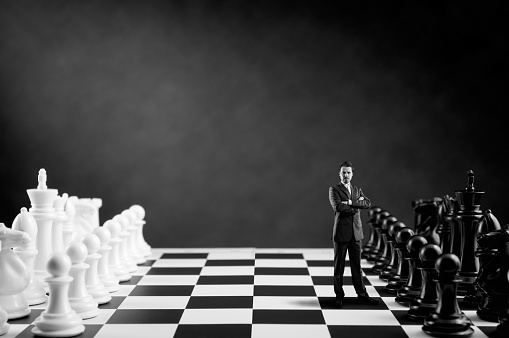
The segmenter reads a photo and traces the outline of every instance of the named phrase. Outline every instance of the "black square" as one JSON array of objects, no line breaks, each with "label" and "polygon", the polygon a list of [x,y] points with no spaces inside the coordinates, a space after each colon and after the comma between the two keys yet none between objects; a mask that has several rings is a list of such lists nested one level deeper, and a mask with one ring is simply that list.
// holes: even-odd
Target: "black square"
[{"label": "black square", "polygon": [[[357,297],[344,297],[343,301],[343,305],[341,309],[338,309],[338,311],[353,310],[388,310],[387,306],[381,299],[374,297],[372,298],[379,301],[377,305],[373,305],[364,303],[363,302],[359,302]],[[319,302],[322,309],[328,309],[335,308],[335,298],[327,297],[319,297]]]},{"label": "black square", "polygon": [[44,309],[31,309],[30,313],[27,316],[15,319],[10,319],[9,318],[8,323],[13,324],[31,324],[36,318],[40,316]]},{"label": "black square", "polygon": [[390,312],[392,312],[394,316],[398,321],[401,325],[421,325],[421,327],[424,323],[424,318],[421,320],[412,320],[408,315],[408,310],[393,310]]},{"label": "black square", "polygon": [[[408,338],[408,336],[402,328],[398,326],[342,326],[329,325],[328,327],[332,338],[359,337],[365,337],[388,338]],[[369,321],[369,318],[365,319]]]},{"label": "black square", "polygon": [[147,275],[199,275],[202,269],[201,267],[167,267],[165,268],[151,268],[147,273]]},{"label": "black square", "polygon": [[223,338],[227,337],[238,338],[251,338],[251,324],[213,324],[191,325],[187,325],[183,324],[178,326],[174,336],[174,338],[204,337],[211,338]]},{"label": "black square", "polygon": [[145,262],[141,264],[136,264],[139,266],[152,266],[155,261],[156,260],[146,260]]},{"label": "black square", "polygon": [[106,323],[108,324],[154,324],[179,323],[183,313],[184,309],[117,309]]},{"label": "black square", "polygon": [[185,309],[199,309],[230,308],[247,308],[251,309],[253,306],[253,296],[194,296],[190,298],[190,299]]},{"label": "black square", "polygon": [[394,293],[392,293],[388,292],[386,287],[384,286],[375,286],[375,288],[378,293],[381,297],[391,297],[395,298],[397,295]]},{"label": "black square", "polygon": [[239,284],[254,285],[254,276],[250,275],[244,276],[200,276],[197,285],[241,285]]},{"label": "black square", "polygon": [[133,296],[190,296],[194,288],[194,285],[138,285],[133,289],[129,295],[130,297]]},{"label": "black square", "polygon": [[321,310],[258,310],[254,309],[253,312],[253,324],[326,324],[322,314]]},{"label": "black square", "polygon": [[254,266],[255,264],[255,260],[209,260],[206,262],[206,266]]},{"label": "black square", "polygon": [[107,303],[98,305],[99,309],[117,309],[120,305],[125,299],[127,297],[121,296],[114,296],[110,297],[113,298]]},{"label": "black square", "polygon": [[290,268],[270,267],[258,267],[260,268],[255,268],[255,275],[309,275],[308,269],[306,268]]},{"label": "black square", "polygon": [[254,290],[254,296],[305,296],[316,297],[316,293],[313,286],[304,286],[282,285],[267,285],[269,286],[261,285],[255,285]]}]

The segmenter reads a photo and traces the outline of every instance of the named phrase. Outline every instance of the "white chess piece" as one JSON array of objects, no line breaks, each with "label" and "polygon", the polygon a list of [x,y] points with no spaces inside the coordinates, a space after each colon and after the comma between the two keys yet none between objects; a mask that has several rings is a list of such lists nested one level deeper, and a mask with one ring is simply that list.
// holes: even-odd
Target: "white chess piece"
[{"label": "white chess piece", "polygon": [[8,228],[2,223],[0,223],[0,243],[1,247],[0,256],[0,305],[8,315],[8,319],[14,319],[27,316],[31,311],[27,300],[23,292],[28,286],[30,282],[30,275],[27,267],[23,261],[13,252],[12,248],[21,245],[27,245],[31,240],[28,234],[24,232]]},{"label": "white chess piece", "polygon": [[96,252],[99,250],[101,243],[99,238],[95,233],[91,233],[83,236],[82,243],[87,247],[88,253],[85,262],[89,267],[86,271],[85,278],[85,282],[86,288],[90,295],[100,304],[105,304],[111,301],[111,297],[108,290],[100,280],[98,274],[98,263],[102,256]]},{"label": "white chess piece", "polygon": [[50,290],[49,295],[48,307],[34,321],[35,327],[31,330],[35,335],[49,337],[70,337],[78,335],[84,332],[85,328],[82,323],[82,319],[71,307],[68,298],[68,288],[73,278],[67,275],[71,267],[71,262],[69,257],[65,254],[61,252],[53,254],[48,260],[47,265],[47,271],[51,274],[46,280]]},{"label": "white chess piece", "polygon": [[62,196],[57,196],[54,201],[53,205],[55,209],[56,217],[53,222],[52,229],[52,253],[59,252],[63,252],[65,251],[63,235],[63,225],[65,221],[67,221],[68,216],[64,209],[68,198],[68,196],[65,192]]},{"label": "white chess piece", "polygon": [[98,302],[90,295],[86,288],[85,279],[85,274],[90,265],[84,263],[88,253],[87,248],[82,242],[72,242],[67,248],[66,252],[70,259],[72,264],[69,273],[73,280],[70,285],[68,295],[71,308],[83,319],[95,317],[99,314]]},{"label": "white chess piece", "polygon": [[81,240],[86,234],[91,233],[94,227],[92,223],[94,218],[94,215],[96,211],[96,207],[90,202],[86,199],[81,199],[76,196],[69,197],[73,203],[76,211],[73,223],[75,232],[75,236],[74,240],[77,241]]},{"label": "white chess piece", "polygon": [[65,207],[65,211],[67,218],[62,225],[63,243],[65,249],[71,243],[75,241],[75,231],[74,220],[76,213],[75,205],[72,198],[68,198]]},{"label": "white chess piece", "polygon": [[136,240],[137,226],[136,222],[137,220],[137,216],[135,212],[129,209],[122,211],[122,215],[126,216],[129,221],[129,228],[128,226],[129,235],[127,245],[127,250],[130,254],[130,255],[137,265],[144,264],[146,261],[145,255],[141,252],[136,244]]},{"label": "white chess piece", "polygon": [[6,334],[8,331],[10,326],[8,322],[7,323],[8,317],[7,312],[0,307],[0,335]]},{"label": "white chess piece", "polygon": [[53,206],[53,203],[58,193],[58,189],[49,189],[47,186],[47,177],[45,169],[40,169],[38,177],[38,185],[36,189],[26,189],[32,206],[29,211],[37,222],[38,232],[37,231],[36,246],[38,253],[34,262],[34,269],[35,275],[46,290],[47,286],[43,279],[49,276],[46,267],[47,261],[52,252],[52,224],[56,216],[55,210]]},{"label": "white chess piece", "polygon": [[120,247],[120,261],[125,264],[129,272],[133,273],[137,271],[137,265],[133,258],[129,255],[128,248],[128,239],[130,234],[129,229],[129,220],[127,216],[120,214],[113,216],[113,219],[119,222],[121,226],[121,231],[119,236],[122,240]]},{"label": "white chess piece", "polygon": [[140,249],[147,258],[151,256],[151,248],[145,240],[143,234],[143,229],[146,222],[144,219],[145,217],[145,209],[140,205],[132,205],[129,209],[133,211],[134,211],[137,216],[137,244]]},{"label": "white chess piece", "polygon": [[111,235],[110,243],[112,247],[109,263],[110,271],[118,278],[120,282],[124,282],[129,281],[132,277],[124,263],[121,261],[120,252],[120,247],[122,240],[120,237],[121,230],[121,226],[119,222],[115,220],[108,220],[104,223],[103,227],[109,230]]},{"label": "white chess piece", "polygon": [[35,256],[38,255],[34,240],[37,236],[37,222],[24,206],[14,220],[12,225],[12,229],[20,231],[23,231],[29,235],[32,240],[28,244],[17,247],[12,250],[20,257],[27,267],[30,277],[30,281],[28,287],[23,292],[27,300],[29,305],[35,305],[45,303],[47,300],[46,292],[40,284],[34,273],[33,268]]},{"label": "white chess piece", "polygon": [[102,226],[103,227],[98,227],[92,232],[100,238],[101,245],[98,251],[98,253],[102,256],[98,263],[97,269],[99,278],[104,285],[108,290],[111,293],[118,291],[120,289],[119,284],[119,279],[110,271],[109,260],[110,253],[112,250],[112,246],[108,245],[111,239],[111,233],[106,227]]}]

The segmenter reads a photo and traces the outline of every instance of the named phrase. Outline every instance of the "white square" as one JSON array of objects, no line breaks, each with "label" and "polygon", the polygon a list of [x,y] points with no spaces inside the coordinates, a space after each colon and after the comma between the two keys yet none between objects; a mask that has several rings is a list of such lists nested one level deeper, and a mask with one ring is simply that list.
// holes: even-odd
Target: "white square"
[{"label": "white square", "polygon": [[378,275],[372,276],[374,275],[368,275],[370,276],[365,276],[369,281],[371,285],[376,286],[386,286],[388,282],[381,279],[380,279]]},{"label": "white square", "polygon": [[305,325],[293,324],[289,325],[279,324],[254,324],[252,327],[252,338],[329,338],[331,337],[327,326],[323,325]]},{"label": "white square", "polygon": [[257,285],[313,285],[312,281],[311,276],[280,275],[279,275],[254,275],[254,284]]},{"label": "white square", "polygon": [[253,296],[254,292],[254,285],[196,285],[193,290],[192,296]]},{"label": "white square", "polygon": [[341,310],[323,310],[322,312],[327,325],[357,325],[362,326],[377,325],[400,326],[400,324],[391,312],[386,310],[353,310],[349,311]]},{"label": "white square", "polygon": [[158,268],[182,267],[201,267],[205,266],[207,260],[205,259],[162,259],[155,261],[151,267]]},{"label": "white square", "polygon": [[185,309],[189,301],[190,296],[131,296],[133,297],[128,297],[120,304],[119,309]]},{"label": "white square", "polygon": [[94,338],[110,338],[114,337],[131,338],[149,337],[152,338],[166,338],[173,337],[179,324],[106,324],[98,331]]},{"label": "white square", "polygon": [[254,249],[248,249],[233,249],[229,251],[213,252],[209,253],[208,258],[208,260],[254,260],[255,258],[255,253]]},{"label": "white square", "polygon": [[144,275],[140,280],[137,285],[196,285],[199,278],[199,275]]},{"label": "white square", "polygon": [[383,302],[385,303],[390,310],[406,310],[406,312],[409,308],[408,306],[404,306],[400,304],[395,301],[395,297],[382,297]]},{"label": "white square", "polygon": [[305,260],[312,261],[312,260],[317,261],[332,261],[334,256],[334,252],[332,248],[331,249],[327,249],[319,250],[312,252],[303,252],[303,256]]},{"label": "white square", "polygon": [[30,325],[28,324],[9,324],[8,332],[1,336],[3,338],[13,338],[20,334],[23,331]]},{"label": "white square", "polygon": [[252,324],[252,309],[185,309],[179,324]]},{"label": "white square", "polygon": [[282,268],[297,267],[307,268],[307,263],[305,260],[299,259],[256,259],[255,262],[255,267],[278,267]]},{"label": "white square", "polygon": [[255,296],[253,299],[253,309],[281,309],[304,310],[320,310],[321,308],[317,297],[294,297],[272,296]]},{"label": "white square", "polygon": [[254,266],[206,266],[201,271],[200,275],[205,276],[228,276],[232,275],[236,276],[245,275],[254,275]]},{"label": "white square", "polygon": [[497,326],[501,323],[497,322],[491,322],[480,319],[477,315],[476,310],[469,310],[467,311],[463,311],[464,314],[471,320],[474,325],[479,326]]}]

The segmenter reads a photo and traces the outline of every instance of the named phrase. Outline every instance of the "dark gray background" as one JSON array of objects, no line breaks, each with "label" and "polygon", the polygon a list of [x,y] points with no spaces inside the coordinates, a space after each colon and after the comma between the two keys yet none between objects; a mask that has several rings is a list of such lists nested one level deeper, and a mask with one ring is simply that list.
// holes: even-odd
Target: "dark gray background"
[{"label": "dark gray background", "polygon": [[133,204],[144,205],[147,215],[146,239],[153,247],[210,247],[235,246],[282,247],[329,247],[333,215],[328,199],[328,187],[338,181],[337,171],[340,161],[349,160],[355,164],[354,184],[361,186],[374,205],[385,208],[409,226],[413,226],[412,200],[453,195],[455,190],[466,188],[466,170],[474,169],[477,189],[487,191],[481,208],[490,208],[504,225],[509,219],[505,198],[508,187],[505,166],[507,125],[501,121],[507,113],[507,5],[494,2],[469,5],[348,1],[0,1],[0,175],[2,184],[0,220],[9,226],[21,207],[30,206],[26,189],[36,187],[38,169],[47,169],[49,186],[74,196],[102,198],[101,223]]}]

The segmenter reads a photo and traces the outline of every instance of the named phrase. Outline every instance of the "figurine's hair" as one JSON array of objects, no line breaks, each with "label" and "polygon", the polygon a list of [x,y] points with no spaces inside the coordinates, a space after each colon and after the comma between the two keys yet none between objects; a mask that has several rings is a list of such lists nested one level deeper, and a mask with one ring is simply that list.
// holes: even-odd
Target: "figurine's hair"
[{"label": "figurine's hair", "polygon": [[340,172],[341,170],[341,168],[344,167],[351,167],[353,172],[354,169],[353,164],[349,161],[344,161],[340,164],[339,169]]}]

